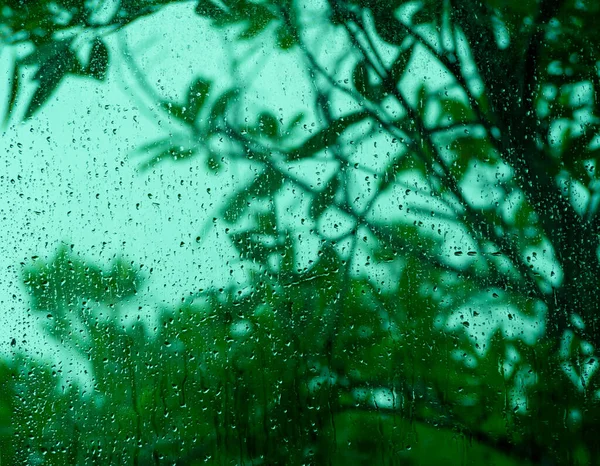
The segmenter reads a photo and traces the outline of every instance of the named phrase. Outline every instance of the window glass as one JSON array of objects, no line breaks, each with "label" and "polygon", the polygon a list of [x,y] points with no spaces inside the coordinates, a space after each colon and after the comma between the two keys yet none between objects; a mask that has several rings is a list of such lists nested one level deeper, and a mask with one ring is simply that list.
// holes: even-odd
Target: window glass
[{"label": "window glass", "polygon": [[599,465],[600,389],[598,385],[600,184],[596,168],[600,152],[598,4],[573,0],[424,0],[420,1],[338,0],[5,0],[0,7],[1,131],[0,210],[2,241],[0,292],[0,464],[53,465],[89,464],[158,465],[232,464]]}]

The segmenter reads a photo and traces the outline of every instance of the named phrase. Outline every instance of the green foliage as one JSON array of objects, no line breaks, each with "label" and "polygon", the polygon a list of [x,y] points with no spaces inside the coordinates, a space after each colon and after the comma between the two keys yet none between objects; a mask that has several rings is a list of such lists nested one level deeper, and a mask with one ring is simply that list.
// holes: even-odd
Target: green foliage
[{"label": "green foliage", "polygon": [[369,77],[369,69],[365,61],[362,61],[358,63],[353,72],[353,83],[358,92],[366,98],[366,99],[377,102],[381,100],[382,96],[382,84],[373,84]]},{"label": "green foliage", "polygon": [[327,183],[324,189],[319,192],[313,199],[310,206],[310,216],[315,219],[318,219],[324,212],[324,211],[334,203],[334,199],[339,187],[339,176],[333,176]]},{"label": "green foliage", "polygon": [[205,102],[207,97],[208,97],[211,86],[211,83],[202,79],[197,79],[192,85],[189,90],[187,101],[187,105],[191,119],[198,115]]},{"label": "green foliage", "polygon": [[265,171],[255,177],[251,184],[245,189],[239,191],[230,201],[226,207],[223,214],[225,220],[231,223],[237,223],[241,215],[245,212],[251,201],[262,198],[268,198],[282,186],[284,179],[278,172]]},{"label": "green foliage", "polygon": [[[330,461],[341,464],[350,454],[369,459],[374,446],[384,454],[399,453],[408,460],[428,454],[411,452],[410,443],[416,440],[409,423],[415,423],[419,431],[428,432],[424,416],[440,402],[434,389],[424,397],[422,382],[437,376],[447,405],[459,409],[460,401],[469,395],[456,389],[450,374],[455,374],[455,384],[464,383],[462,363],[451,358],[449,352],[461,338],[440,330],[422,334],[428,316],[421,311],[435,309],[424,295],[405,300],[419,276],[415,265],[406,266],[400,290],[384,296],[363,279],[343,283],[335,251],[325,247],[320,260],[307,275],[292,274],[289,284],[270,279],[256,284],[251,293],[241,297],[234,290],[208,293],[193,302],[161,311],[160,324],[151,330],[136,319],[122,326],[117,307],[109,318],[83,319],[83,331],[90,339],[84,344],[74,331],[60,336],[62,342],[91,363],[94,390],[87,394],[72,380],[68,392],[57,391],[65,376],[49,372],[37,362],[20,359],[20,375],[3,387],[20,392],[20,401],[4,408],[19,411],[9,428],[18,433],[14,459],[51,453],[55,464],[81,463],[93,459],[103,462],[149,462],[154,458],[195,464],[210,457],[217,461],[255,461],[261,456],[265,462]],[[92,300],[112,306],[116,295],[123,303],[142,279],[123,262],[117,262],[106,272],[62,249],[52,261],[27,268],[25,275],[35,311],[63,313],[67,328],[74,324],[73,303]],[[375,395],[375,389],[392,382],[394,399],[400,411],[394,415]],[[473,372],[473,377],[501,387],[505,381],[489,379],[497,368],[492,366],[489,372]],[[387,425],[372,440],[364,439],[363,430],[374,423]],[[456,444],[444,434],[432,434],[441,440],[450,455]],[[44,434],[32,429],[41,428],[42,422],[27,422],[32,417],[45,420]],[[387,304],[377,313],[373,304],[382,299]],[[34,400],[28,399],[25,391],[39,391]],[[479,455],[490,455],[489,447],[481,446]],[[498,464],[511,464],[497,454]],[[17,383],[24,376],[29,380],[24,386]],[[431,338],[439,339],[439,345],[430,346]],[[479,410],[470,415],[475,425]],[[117,451],[107,447],[116,444],[123,445]],[[37,440],[29,444],[29,435]]]},{"label": "green foliage", "polygon": [[79,71],[80,66],[79,61],[71,49],[68,41],[63,43],[51,44],[47,46],[50,50],[41,49],[40,55],[37,59],[42,61],[33,79],[37,82],[37,87],[30,101],[24,117],[29,119],[48,99],[59,85],[66,74]]},{"label": "green foliage", "polygon": [[207,81],[202,78],[198,78],[189,87],[185,104],[181,106],[172,102],[162,102],[162,105],[165,110],[183,123],[190,126],[194,127],[196,119],[197,119],[205,103],[210,91],[211,86],[211,82]]},{"label": "green foliage", "polygon": [[[73,331],[55,336],[91,364],[94,390],[88,393],[72,380],[67,391],[58,391],[64,376],[20,355],[13,369],[4,369],[5,411],[20,413],[3,430],[17,441],[2,453],[16,460],[52,454],[54,464],[70,464],[93,460],[104,462],[149,462],[152,458],[196,464],[210,457],[215,461],[253,461],[260,457],[268,463],[306,461],[343,463],[351,458],[398,455],[406,461],[430,464],[445,457],[447,464],[460,464],[456,433],[429,426],[428,418],[443,414],[443,419],[461,418],[459,435],[471,436],[470,458],[473,463],[516,464],[492,448],[507,438],[512,442],[540,443],[563,414],[535,407],[547,397],[563,393],[575,404],[585,396],[569,385],[549,386],[533,377],[525,415],[515,414],[520,402],[510,394],[520,386],[516,375],[529,368],[527,360],[511,359],[506,348],[515,344],[524,356],[535,350],[536,371],[543,374],[555,365],[548,346],[540,345],[534,349],[496,334],[485,345],[486,355],[475,355],[466,333],[434,325],[438,297],[446,294],[445,290],[428,291],[449,280],[433,274],[425,278],[417,261],[404,264],[398,289],[384,294],[365,279],[344,280],[336,252],[324,244],[321,258],[308,273],[286,275],[287,283],[275,278],[255,282],[252,292],[241,296],[233,290],[206,293],[188,304],[162,310],[159,325],[152,330],[135,318],[124,325],[117,307],[134,293],[142,278],[122,260],[105,271],[62,249],[52,261],[28,267],[24,274],[35,312],[62,314],[66,328],[73,328],[77,313],[72,304],[93,300],[111,307],[112,316],[82,320],[86,342]],[[572,446],[580,444],[580,428],[567,427]],[[479,313],[463,316],[463,326],[476,327]],[[107,447],[115,443],[124,446],[116,451]],[[436,453],[425,447],[434,441]],[[365,437],[364,432],[375,427],[373,434]],[[491,438],[483,442],[482,431]]]},{"label": "green foliage", "polygon": [[[224,27],[241,23],[244,25],[244,29],[238,36],[238,40],[251,40],[263,32],[273,20],[277,19],[277,15],[273,14],[273,5],[269,2],[260,3],[244,0],[233,0],[221,2],[214,2],[211,0],[200,0],[196,7],[196,13],[212,20],[213,24],[218,27]],[[279,38],[278,40],[282,49],[291,47],[286,40]]]},{"label": "green foliage", "polygon": [[85,73],[90,76],[102,81],[105,79],[109,63],[109,53],[107,48],[103,41],[99,38],[96,38],[93,43],[89,60]]},{"label": "green foliage", "polygon": [[287,152],[287,159],[291,161],[305,159],[313,156],[317,153],[328,148],[336,143],[341,133],[351,126],[356,124],[368,118],[367,112],[357,112],[352,114],[342,117],[332,122],[322,129],[318,131],[308,139],[300,146]]}]

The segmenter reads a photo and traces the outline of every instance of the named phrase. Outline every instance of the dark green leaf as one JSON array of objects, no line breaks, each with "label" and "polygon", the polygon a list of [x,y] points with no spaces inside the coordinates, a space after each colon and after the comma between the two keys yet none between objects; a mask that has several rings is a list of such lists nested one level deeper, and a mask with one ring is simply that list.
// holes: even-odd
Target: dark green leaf
[{"label": "dark green leaf", "polygon": [[178,161],[190,158],[191,157],[196,154],[196,150],[194,149],[179,147],[169,147],[169,148],[160,152],[149,160],[142,169],[148,169],[153,167],[166,159],[171,159],[175,161]]},{"label": "dark green leaf", "polygon": [[339,177],[336,175],[331,179],[323,190],[316,194],[312,200],[310,207],[310,216],[316,220],[324,213],[324,211],[334,203],[335,196],[338,190],[339,184]]},{"label": "dark green leaf", "polygon": [[25,119],[30,118],[50,97],[64,78],[68,73],[80,70],[80,64],[76,56],[65,42],[64,43],[55,47],[55,54],[51,56],[48,60],[41,64],[38,70],[34,76],[34,80],[38,81],[38,85],[28,106],[25,115]]},{"label": "dark green leaf", "polygon": [[398,21],[388,9],[383,9],[381,10],[377,10],[377,14],[374,14],[375,28],[379,36],[386,42],[392,45],[400,45],[407,36],[407,32],[405,30],[398,22]]},{"label": "dark green leaf", "polygon": [[15,107],[16,102],[19,88],[20,68],[18,62],[15,61],[13,71],[13,76],[11,80],[11,85],[9,97],[4,123],[6,125],[10,119],[12,113]]},{"label": "dark green leaf", "polygon": [[233,1],[228,4],[230,6],[232,14],[238,20],[249,20],[255,22],[261,22],[266,27],[270,21],[277,18],[265,4],[244,0],[236,0],[238,1]]},{"label": "dark green leaf", "polygon": [[278,134],[278,128],[279,124],[275,116],[269,113],[260,113],[258,120],[258,129],[260,133],[269,138],[275,138]]},{"label": "dark green leaf", "polygon": [[199,1],[195,9],[196,14],[207,17],[210,19],[218,19],[222,17],[228,13],[209,0],[199,0]]},{"label": "dark green leaf", "polygon": [[238,37],[239,40],[248,40],[253,38],[260,34],[268,25],[268,21],[262,20],[255,18],[251,18],[248,26]]},{"label": "dark green leaf", "polygon": [[189,158],[195,154],[197,150],[193,149],[180,147],[171,147],[169,150],[163,153],[163,157],[168,156],[175,160],[183,160]]},{"label": "dark green leaf", "polygon": [[353,71],[353,83],[355,88],[359,93],[369,99],[370,91],[369,74],[367,65],[365,60],[361,60],[356,66]]},{"label": "dark green leaf", "polygon": [[410,155],[405,153],[404,155],[400,156],[400,158],[395,158],[392,163],[387,166],[380,178],[379,187],[379,191],[381,192],[387,189],[391,185],[393,184],[396,179],[396,176],[401,172],[408,169],[407,159],[409,159]]},{"label": "dark green leaf", "polygon": [[299,147],[287,153],[288,160],[297,160],[307,158],[336,143],[340,135],[349,127],[364,120],[370,116],[367,112],[357,112],[352,114],[339,118],[326,127],[320,130],[306,141]]},{"label": "dark green leaf", "polygon": [[188,92],[187,103],[187,115],[188,121],[193,122],[196,118],[201,110],[206,101],[211,86],[211,82],[200,78],[193,83]]},{"label": "dark green leaf", "polygon": [[225,221],[231,224],[237,223],[240,218],[247,208],[248,198],[246,191],[236,193],[231,199],[223,212],[223,217]]},{"label": "dark green leaf", "polygon": [[98,36],[94,41],[92,47],[89,61],[86,70],[86,74],[98,80],[104,80],[108,69],[109,61],[109,53],[107,48],[103,41]]},{"label": "dark green leaf", "polygon": [[295,251],[293,238],[290,234],[286,234],[284,240],[282,248],[282,259],[280,264],[280,268],[281,272],[288,273],[294,273],[294,257]]},{"label": "dark green leaf", "polygon": [[188,112],[181,106],[171,102],[161,102],[161,106],[171,115],[181,121],[185,123],[189,123],[188,116]]},{"label": "dark green leaf", "polygon": [[116,299],[122,299],[135,293],[141,279],[130,265],[122,259],[114,262],[111,270],[105,271],[81,261],[66,248],[61,248],[51,262],[32,266],[25,270],[25,281],[34,299],[34,307],[35,311],[64,310],[64,305],[74,301],[75,297],[80,297],[97,301],[110,303]]},{"label": "dark green leaf", "polygon": [[304,113],[300,112],[289,122],[286,128],[286,131],[290,131],[297,125],[301,122],[304,117]]},{"label": "dark green leaf", "polygon": [[37,46],[34,51],[19,60],[20,65],[34,66],[39,65],[49,60],[56,55],[58,51],[69,47],[71,42],[64,40],[66,41],[52,41],[43,43]]},{"label": "dark green leaf", "polygon": [[206,163],[207,167],[211,172],[216,173],[220,170],[222,163],[214,153],[210,153],[208,157],[206,159]]},{"label": "dark green leaf", "polygon": [[256,220],[257,224],[255,231],[260,234],[271,235],[276,232],[277,220],[275,213],[275,210],[271,208],[267,212],[257,214]]},{"label": "dark green leaf", "polygon": [[426,87],[424,83],[423,83],[418,86],[417,93],[416,109],[418,114],[423,118],[425,117],[425,112],[428,98],[427,91]]},{"label": "dark green leaf", "polygon": [[258,197],[273,196],[278,189],[282,186],[284,179],[282,175],[277,170],[267,170],[257,177],[249,190],[250,195]]},{"label": "dark green leaf", "polygon": [[476,161],[488,162],[493,155],[493,149],[488,139],[468,137],[462,137],[454,140],[449,148],[456,154],[456,158],[450,168],[451,173],[458,179],[462,178],[470,164]]},{"label": "dark green leaf", "polygon": [[151,151],[162,150],[170,146],[170,142],[168,138],[161,138],[163,139],[158,139],[142,145],[138,147],[136,151],[142,154],[144,154]]},{"label": "dark green leaf", "polygon": [[397,259],[398,255],[398,251],[384,242],[380,242],[382,243],[374,250],[373,255],[374,259],[378,262],[391,262]]},{"label": "dark green leaf", "polygon": [[278,28],[276,32],[276,36],[277,44],[282,50],[287,50],[297,45],[298,41],[296,35],[287,25],[288,24],[282,23]]},{"label": "dark green leaf", "polygon": [[236,223],[244,212],[248,206],[249,201],[256,198],[269,197],[273,196],[283,184],[283,178],[279,172],[270,170],[264,172],[257,176],[249,186],[235,195],[231,200],[225,209],[223,215],[226,221],[230,223]]},{"label": "dark green leaf", "polygon": [[226,115],[227,108],[231,101],[238,93],[238,89],[233,88],[227,91],[220,96],[215,102],[212,107],[210,115],[210,121],[214,124],[217,119]]},{"label": "dark green leaf", "polygon": [[438,121],[440,125],[452,123],[462,123],[472,122],[474,119],[474,115],[471,107],[456,99],[440,99],[439,102],[442,108],[442,113]]},{"label": "dark green leaf", "polygon": [[424,229],[415,225],[401,224],[391,224],[370,229],[382,244],[386,244],[390,249],[406,256],[412,254],[416,257],[430,255],[434,257],[437,244],[434,239],[426,235]]},{"label": "dark green leaf", "polygon": [[394,86],[398,83],[403,76],[405,72],[407,65],[410,60],[413,50],[412,46],[405,50],[400,52],[390,68],[390,78]]},{"label": "dark green leaf", "polygon": [[[419,25],[421,24],[434,22],[436,19],[437,8],[432,5],[424,5],[416,12],[412,15],[411,19],[411,23],[415,25]],[[429,2],[432,3],[441,3],[441,1],[437,1],[435,2]]]},{"label": "dark green leaf", "polygon": [[570,168],[572,167],[575,161],[582,160],[589,158],[590,148],[591,143],[598,138],[598,134],[600,130],[600,125],[596,124],[594,125],[586,125],[580,134],[574,135],[571,129],[569,127],[565,132],[562,141],[562,159],[566,166]]},{"label": "dark green leaf", "polygon": [[277,251],[277,246],[268,246],[258,239],[254,239],[255,233],[251,231],[247,231],[231,235],[232,241],[234,246],[239,252],[242,258],[253,260],[263,264],[267,262],[268,256],[272,253]]}]

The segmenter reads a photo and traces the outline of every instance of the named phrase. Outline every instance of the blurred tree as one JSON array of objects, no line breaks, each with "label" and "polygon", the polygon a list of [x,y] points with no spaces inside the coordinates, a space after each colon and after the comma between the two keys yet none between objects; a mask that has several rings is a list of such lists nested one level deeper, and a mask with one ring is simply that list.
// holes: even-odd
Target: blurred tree
[{"label": "blurred tree", "polygon": [[[173,146],[169,137],[140,148],[152,170],[160,161],[202,157],[211,171],[224,162],[249,167],[257,175],[234,195],[223,213],[232,242],[253,273],[249,292],[205,292],[165,315],[166,323],[148,336],[142,326],[123,328],[116,318],[83,322],[90,339],[81,344],[68,329],[74,315],[54,319],[52,331],[91,357],[98,392],[108,400],[79,406],[89,425],[101,427],[103,448],[88,440],[77,447],[77,461],[157,462],[321,463],[376,462],[434,464],[462,460],[451,436],[461,434],[475,443],[468,460],[471,464],[599,464],[595,435],[600,422],[597,368],[599,287],[598,140],[599,44],[593,25],[600,24],[600,6],[573,0],[512,1],[426,0],[419,2],[326,0],[321,3],[285,0],[259,2],[199,0],[194,11],[219,28],[231,28],[239,42],[258,40],[297,56],[315,87],[309,96],[316,122],[301,114],[286,121],[272,110],[246,115],[244,82],[214,98],[211,82],[202,77],[191,82],[185,102],[161,101],[162,108],[197,138],[190,147]],[[112,57],[101,37],[155,11],[166,2],[119,2],[97,21],[97,4],[37,1],[25,8],[20,3],[3,8],[3,42],[28,44],[30,53],[17,57],[8,114],[22,97],[21,72],[35,66],[33,97],[26,104],[25,117],[32,116],[69,72],[104,78]],[[73,291],[91,279],[98,283],[76,295],[103,303],[120,296],[98,274],[74,272]],[[31,281],[37,308],[46,312],[70,307],[57,291],[44,297],[44,284]],[[301,236],[313,238],[319,243],[318,254],[304,267]],[[293,216],[276,207],[293,195],[300,199]],[[392,277],[392,288],[381,285],[382,270]],[[82,42],[91,52],[85,64],[80,61]],[[73,429],[83,433],[84,426],[72,420]]]}]

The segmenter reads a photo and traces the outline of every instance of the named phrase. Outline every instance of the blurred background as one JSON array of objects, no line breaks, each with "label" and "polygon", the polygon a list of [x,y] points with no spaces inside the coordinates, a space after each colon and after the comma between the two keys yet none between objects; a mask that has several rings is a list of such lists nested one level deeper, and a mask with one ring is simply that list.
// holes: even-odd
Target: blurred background
[{"label": "blurred background", "polygon": [[7,0],[0,8],[0,96],[4,96],[0,185],[0,213],[3,229],[0,284],[0,464],[402,464],[427,465],[600,464],[595,434],[599,421],[600,389],[597,385],[598,307],[598,134],[599,43],[592,31],[600,8],[576,1],[454,1],[172,0]]}]

